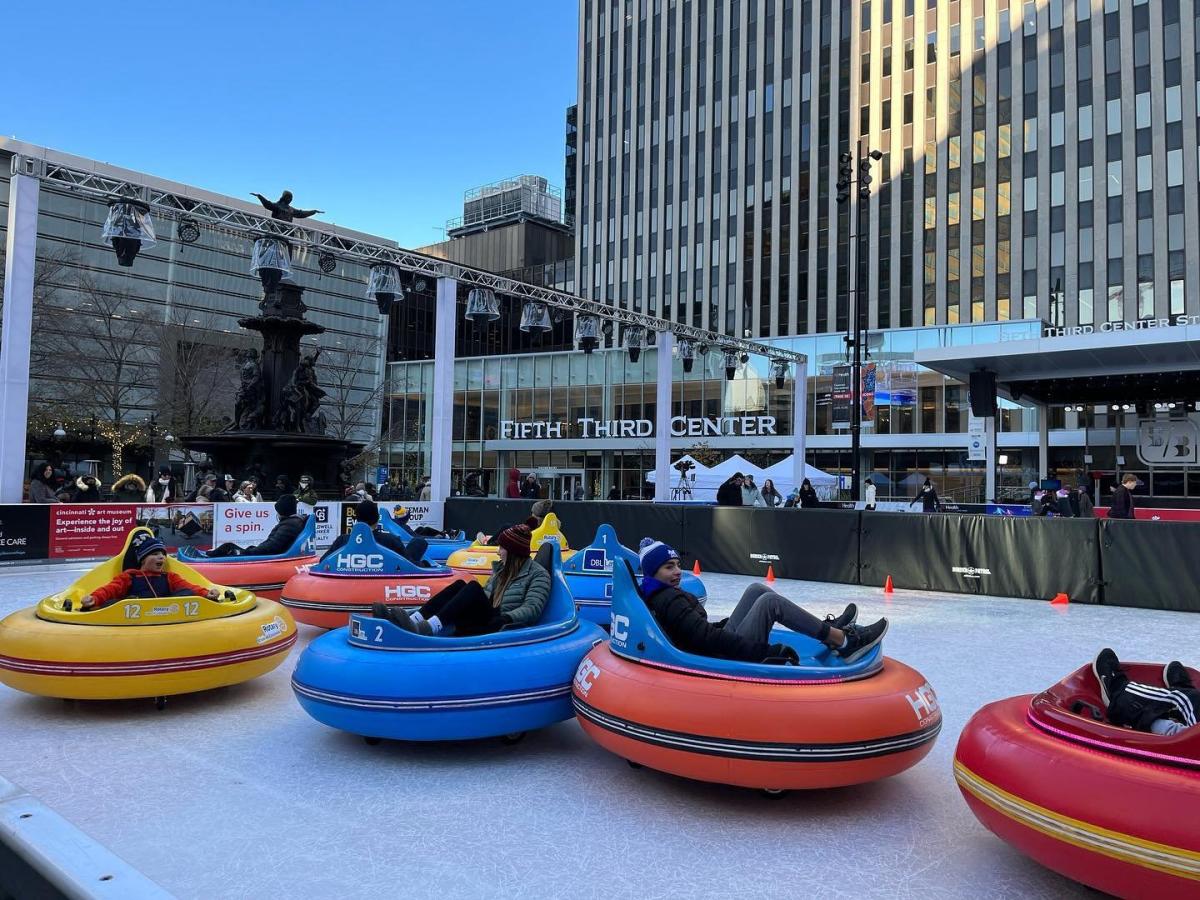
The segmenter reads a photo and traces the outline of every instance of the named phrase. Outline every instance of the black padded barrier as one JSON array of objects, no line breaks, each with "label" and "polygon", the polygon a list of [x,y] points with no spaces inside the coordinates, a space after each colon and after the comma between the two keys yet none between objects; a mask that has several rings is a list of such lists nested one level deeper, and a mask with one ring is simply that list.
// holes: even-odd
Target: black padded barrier
[{"label": "black padded barrier", "polygon": [[[1073,603],[1100,603],[1170,610],[1200,611],[1200,523],[986,516],[966,514],[872,513],[836,509],[780,510],[627,502],[555,502],[554,510],[573,549],[589,544],[599,524],[612,523],[622,543],[635,550],[643,536],[659,538],[680,551],[686,569],[699,559],[702,570],[763,577],[771,564],[777,577],[879,586],[891,575],[896,588],[1049,600],[1065,592]],[[531,501],[454,498],[446,503],[446,527],[490,533],[529,517]]]},{"label": "black padded barrier", "polygon": [[898,514],[862,513],[860,584],[883,585],[890,574],[897,589],[903,588],[1052,600],[1059,593],[1066,593],[1072,602],[1100,603],[1100,568],[1096,519],[1045,519],[949,514]]},{"label": "black padded barrier", "polygon": [[1200,523],[1114,520],[1102,519],[1099,526],[1100,569],[1104,580],[1104,603],[1112,605],[1179,611],[1200,612]]},{"label": "black padded barrier", "polygon": [[762,575],[771,564],[777,577],[784,578],[798,578],[803,581],[825,581],[852,584],[858,584],[858,541],[860,512],[853,510],[778,510],[752,510],[750,529],[750,551],[749,568],[739,569],[747,574]]}]

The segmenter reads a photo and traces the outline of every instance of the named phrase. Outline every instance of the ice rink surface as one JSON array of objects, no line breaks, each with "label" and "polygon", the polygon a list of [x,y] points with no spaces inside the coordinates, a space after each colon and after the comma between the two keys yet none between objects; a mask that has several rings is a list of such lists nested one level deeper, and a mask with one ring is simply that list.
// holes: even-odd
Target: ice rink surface
[{"label": "ice rink surface", "polygon": [[[1033,601],[897,591],[890,600],[878,589],[779,580],[775,588],[823,616],[854,599],[864,622],[886,614],[892,622],[884,650],[920,670],[937,690],[945,726],[930,756],[908,772],[879,784],[770,799],[752,791],[698,783],[631,767],[590,742],[573,720],[531,735],[514,747],[491,741],[457,744],[367,746],[362,739],[317,725],[296,704],[288,682],[298,653],[319,631],[304,625],[292,658],[266,677],[230,689],[173,698],[162,713],[150,701],[72,704],[23,695],[0,685],[0,775],[16,782],[180,898],[683,897],[1054,898],[1096,895],[1030,861],[991,835],[971,815],[952,779],[951,760],[959,732],[972,713],[989,700],[1042,690],[1110,644],[1124,659],[1200,661],[1200,615],[1087,606],[1056,607]],[[81,567],[0,568],[0,614],[6,615],[66,585]],[[712,617],[730,612],[750,577],[704,574]]]}]

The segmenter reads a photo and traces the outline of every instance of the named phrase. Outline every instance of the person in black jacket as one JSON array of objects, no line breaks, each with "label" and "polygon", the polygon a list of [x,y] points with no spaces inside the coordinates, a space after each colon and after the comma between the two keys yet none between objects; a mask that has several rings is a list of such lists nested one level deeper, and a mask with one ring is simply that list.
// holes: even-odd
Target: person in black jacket
[{"label": "person in black jacket", "polygon": [[930,479],[927,476],[913,500],[910,503],[910,507],[919,501],[922,503],[922,512],[937,512],[939,507],[939,499],[936,491]]},{"label": "person in black jacket", "polygon": [[259,544],[243,548],[232,542],[227,542],[209,552],[207,556],[211,558],[219,558],[231,556],[262,556],[282,554],[291,547],[304,528],[307,517],[297,515],[297,501],[293,494],[285,494],[276,501],[275,509],[280,518],[266,539]]},{"label": "person in black jacket", "polygon": [[737,473],[728,479],[717,490],[717,504],[723,506],[735,506],[739,507],[743,505],[742,487],[744,480],[742,473]]},{"label": "person in black jacket", "polygon": [[[402,556],[408,557],[406,546],[399,537],[382,530],[379,525],[380,519],[378,506],[373,500],[362,500],[355,507],[355,520],[366,523],[372,530],[376,543]],[[323,561],[346,544],[349,534],[342,534],[337,537],[334,542],[322,555],[320,561]],[[414,536],[413,541],[418,540]]]},{"label": "person in black jacket", "polygon": [[1138,481],[1137,477],[1130,472],[1123,476],[1121,484],[1114,489],[1108,518],[1113,519],[1135,519],[1135,505],[1132,492],[1137,485]]},{"label": "person in black jacket", "polygon": [[731,616],[719,623],[710,623],[703,608],[696,597],[679,588],[682,573],[679,554],[660,541],[645,537],[640,546],[641,567],[644,574],[641,593],[657,621],[673,644],[687,652],[724,659],[785,664],[799,662],[797,651],[784,643],[770,643],[771,628],[776,623],[819,640],[832,648],[839,657],[848,662],[857,660],[880,643],[889,625],[885,618],[862,628],[854,624],[857,614],[857,607],[850,603],[840,616],[821,620],[762,584],[750,585]]},{"label": "person in black jacket", "polygon": [[818,508],[820,504],[818,496],[810,480],[806,477],[803,481],[799,490],[799,505],[803,508]]}]

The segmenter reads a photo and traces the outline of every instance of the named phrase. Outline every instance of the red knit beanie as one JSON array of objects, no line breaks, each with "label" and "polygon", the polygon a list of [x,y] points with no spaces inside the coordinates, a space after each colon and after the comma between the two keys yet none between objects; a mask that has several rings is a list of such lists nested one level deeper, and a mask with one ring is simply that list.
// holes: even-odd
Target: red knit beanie
[{"label": "red knit beanie", "polygon": [[531,541],[532,533],[530,528],[522,523],[510,527],[501,532],[497,539],[498,545],[506,549],[509,553],[528,558],[531,554]]}]

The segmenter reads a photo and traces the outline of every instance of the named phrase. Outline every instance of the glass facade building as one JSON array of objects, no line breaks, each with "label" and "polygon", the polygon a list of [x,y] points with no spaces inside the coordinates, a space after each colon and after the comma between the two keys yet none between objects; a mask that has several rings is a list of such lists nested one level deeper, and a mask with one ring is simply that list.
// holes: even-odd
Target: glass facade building
[{"label": "glass facade building", "polygon": [[[581,55],[577,121],[576,236],[580,294],[731,334],[767,337],[842,331],[847,327],[848,225],[853,214],[865,236],[862,268],[871,329],[1029,319],[1066,327],[1200,312],[1200,248],[1184,236],[1197,228],[1198,5],[1183,0],[580,0]],[[871,199],[839,208],[832,189],[840,152],[854,152],[860,139],[884,157],[873,165]]]},{"label": "glass facade building", "polygon": [[[259,346],[259,335],[240,328],[237,319],[257,314],[263,287],[249,269],[253,242],[242,233],[202,224],[192,243],[182,239],[178,221],[155,217],[157,244],[142,248],[130,269],[119,266],[112,247],[101,239],[107,203],[48,178],[41,178],[38,209],[28,448],[32,460],[51,452],[71,467],[85,459],[107,460],[116,444],[125,445],[126,469],[145,475],[152,455],[180,457],[180,443],[164,446],[165,434],[212,433],[231,421],[237,384],[238,351]],[[382,364],[380,319],[374,302],[366,299],[367,267],[337,256],[330,271],[323,271],[312,254],[293,253],[291,281],[303,287],[308,319],[327,328],[323,335],[305,338],[303,348],[321,348],[317,374],[327,394],[323,406],[331,435],[370,443],[378,433]],[[6,237],[11,159],[15,153],[118,179],[129,179],[177,193],[259,213],[264,212],[241,201],[15,141],[0,138],[0,251]],[[68,437],[55,443],[50,435],[60,425]]]}]

